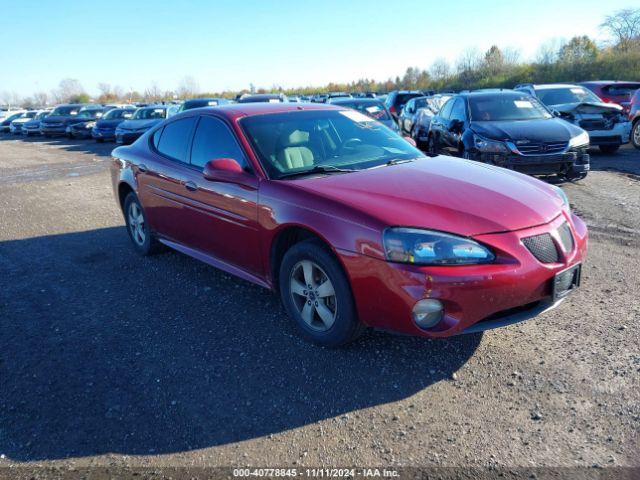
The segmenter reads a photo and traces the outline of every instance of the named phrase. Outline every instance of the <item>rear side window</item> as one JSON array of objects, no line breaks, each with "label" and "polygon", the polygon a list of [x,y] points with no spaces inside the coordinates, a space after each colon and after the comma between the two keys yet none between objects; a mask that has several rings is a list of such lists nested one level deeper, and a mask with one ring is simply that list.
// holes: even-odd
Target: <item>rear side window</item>
[{"label": "rear side window", "polygon": [[191,164],[198,167],[202,167],[210,160],[221,158],[231,158],[236,160],[243,168],[247,167],[247,162],[244,155],[231,131],[223,122],[215,118],[208,116],[202,116],[197,126],[194,136],[191,154]]},{"label": "rear side window", "polygon": [[161,154],[176,160],[183,162],[187,162],[187,150],[190,138],[190,134],[197,117],[186,117],[166,124],[160,137],[157,149]]},{"label": "rear side window", "polygon": [[160,138],[162,134],[163,130],[163,128],[159,128],[159,129],[155,131],[152,138],[152,142],[155,149],[157,150],[159,145]]}]

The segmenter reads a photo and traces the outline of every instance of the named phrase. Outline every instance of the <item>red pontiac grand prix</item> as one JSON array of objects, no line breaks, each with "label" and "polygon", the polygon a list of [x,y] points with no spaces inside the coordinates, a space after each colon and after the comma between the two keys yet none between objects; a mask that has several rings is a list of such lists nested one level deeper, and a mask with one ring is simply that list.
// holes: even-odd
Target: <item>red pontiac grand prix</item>
[{"label": "red pontiac grand prix", "polygon": [[489,329],[525,320],[556,306],[580,284],[581,265],[587,250],[587,228],[571,210],[563,190],[516,172],[467,160],[443,156],[428,158],[399,135],[359,112],[335,106],[316,104],[241,104],[188,110],[159,124],[131,145],[113,150],[112,182],[135,250],[146,256],[162,244],[279,293],[286,310],[307,339],[333,347],[355,339],[367,326],[427,337],[441,337]]}]

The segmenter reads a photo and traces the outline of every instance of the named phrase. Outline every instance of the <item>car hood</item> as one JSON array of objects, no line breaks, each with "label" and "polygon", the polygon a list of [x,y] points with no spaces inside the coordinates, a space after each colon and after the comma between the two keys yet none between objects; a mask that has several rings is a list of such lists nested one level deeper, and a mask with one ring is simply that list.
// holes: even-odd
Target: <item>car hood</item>
[{"label": "car hood", "polygon": [[26,123],[32,120],[31,118],[18,118],[20,119],[13,120],[12,123],[20,124],[25,123]]},{"label": "car hood", "polygon": [[472,122],[470,126],[471,130],[484,138],[503,141],[510,141],[527,140],[537,142],[567,142],[573,137],[579,135],[583,130],[559,118],[550,118],[548,119],[524,120],[520,121]]},{"label": "car hood", "polygon": [[550,105],[550,108],[562,113],[587,113],[591,114],[598,113],[618,113],[623,111],[623,107],[615,104],[594,102],[578,102],[574,103],[570,103],[554,105]]},{"label": "car hood", "polygon": [[562,212],[563,202],[550,186],[536,179],[508,170],[479,163],[441,155],[434,158],[421,158],[413,162],[343,174],[335,174],[290,181],[298,187],[359,210],[387,226],[407,226],[444,231],[466,236],[517,230],[547,223],[557,217]]},{"label": "car hood", "polygon": [[118,125],[120,128],[127,129],[135,129],[150,128],[163,120],[164,119],[148,119],[142,120],[126,120]]}]

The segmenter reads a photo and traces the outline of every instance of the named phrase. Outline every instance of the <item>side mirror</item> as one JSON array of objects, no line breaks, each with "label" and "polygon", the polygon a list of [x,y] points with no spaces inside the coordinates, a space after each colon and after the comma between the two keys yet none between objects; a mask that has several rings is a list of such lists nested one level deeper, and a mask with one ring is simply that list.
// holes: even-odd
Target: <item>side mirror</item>
[{"label": "side mirror", "polygon": [[404,140],[406,141],[414,147],[417,147],[417,143],[416,142],[413,138],[407,136],[403,136]]},{"label": "side mirror", "polygon": [[234,159],[228,158],[212,159],[206,163],[203,169],[203,177],[208,180],[215,181],[231,181],[237,179],[243,172],[241,165]]}]

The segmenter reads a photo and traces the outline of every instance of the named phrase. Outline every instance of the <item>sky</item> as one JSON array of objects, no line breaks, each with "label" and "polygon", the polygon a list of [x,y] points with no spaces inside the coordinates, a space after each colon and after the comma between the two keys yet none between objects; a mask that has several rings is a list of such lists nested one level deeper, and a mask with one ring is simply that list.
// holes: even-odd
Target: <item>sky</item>
[{"label": "sky", "polygon": [[547,41],[585,34],[604,42],[607,38],[598,26],[606,15],[635,4],[635,0],[540,0],[536,2],[505,0],[458,0],[449,2],[426,0],[323,0],[312,2],[301,0],[210,0],[194,1],[111,0],[101,1],[55,0],[28,1],[0,0],[0,92],[13,92],[22,96],[55,88],[62,78],[77,78],[90,94],[96,94],[99,82],[142,91],[155,81],[162,90],[174,90],[185,76],[193,76],[202,91],[240,90],[252,83],[258,87],[320,86],[331,82],[345,82],[365,77],[381,80],[403,74],[408,66],[427,68],[438,57],[453,61],[467,48],[488,49],[492,44],[519,49],[522,59],[532,58],[541,44]]}]

